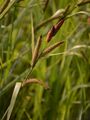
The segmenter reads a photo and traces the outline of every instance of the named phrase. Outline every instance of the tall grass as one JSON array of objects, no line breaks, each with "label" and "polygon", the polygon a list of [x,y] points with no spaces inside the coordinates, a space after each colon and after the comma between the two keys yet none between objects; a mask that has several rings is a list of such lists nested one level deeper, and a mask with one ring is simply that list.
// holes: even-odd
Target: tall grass
[{"label": "tall grass", "polygon": [[[5,1],[0,1],[0,37],[0,120],[89,120],[90,118],[89,113],[90,115],[90,54],[90,0],[83,1],[75,0],[34,0],[18,1],[12,0],[11,2],[7,0]],[[63,18],[64,22],[61,26],[60,22]],[[7,3],[3,8],[6,1]]]}]

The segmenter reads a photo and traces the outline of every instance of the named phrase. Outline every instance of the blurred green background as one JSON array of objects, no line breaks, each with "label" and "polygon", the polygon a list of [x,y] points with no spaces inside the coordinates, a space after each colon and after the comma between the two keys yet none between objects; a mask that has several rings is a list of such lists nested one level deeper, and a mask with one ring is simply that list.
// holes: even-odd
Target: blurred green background
[{"label": "blurred green background", "polygon": [[[53,25],[57,23],[58,20],[52,20],[34,32],[35,28],[43,21],[51,17],[56,11],[60,10],[65,9],[68,4],[73,7],[80,1],[76,0],[49,0],[46,5],[47,0],[23,0],[21,1],[16,1],[14,4],[6,14],[0,21],[0,120],[7,120],[7,115],[4,114],[7,113],[7,109],[10,103],[15,84],[15,83],[19,81],[23,81],[27,75],[27,74],[30,69],[31,60],[33,52],[33,48],[39,36],[42,35],[42,39],[41,52],[45,48],[59,41],[65,40],[65,43],[56,49],[47,56],[39,60],[29,77],[34,78],[41,80],[49,85],[49,89],[45,89],[42,85],[36,84],[30,84],[26,86],[21,88],[19,92],[13,109],[9,120],[90,120],[90,16],[89,18],[90,12],[90,4],[86,4],[79,7],[79,6],[72,12],[73,14],[82,11],[87,11],[88,15],[79,14],[69,18],[64,23],[61,28],[58,32],[48,44],[46,41],[46,36],[48,31]],[[1,7],[4,1],[2,0],[0,2]]]}]

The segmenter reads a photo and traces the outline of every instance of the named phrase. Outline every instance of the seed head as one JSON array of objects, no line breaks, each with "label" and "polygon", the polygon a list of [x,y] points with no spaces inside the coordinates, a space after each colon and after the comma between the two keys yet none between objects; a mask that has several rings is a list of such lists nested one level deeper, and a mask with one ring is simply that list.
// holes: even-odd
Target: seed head
[{"label": "seed head", "polygon": [[64,23],[64,19],[60,19],[62,20],[58,20],[60,21],[50,29],[47,34],[46,41],[49,42],[52,38],[53,37],[54,37],[59,30],[63,23]]},{"label": "seed head", "polygon": [[36,63],[38,57],[41,44],[42,40],[42,36],[40,36],[37,41],[34,52],[33,52],[31,65],[33,68]]},{"label": "seed head", "polygon": [[53,50],[58,47],[65,42],[63,41],[59,41],[61,42],[58,42],[53,45],[49,47],[44,50],[41,56],[43,57],[49,53]]}]

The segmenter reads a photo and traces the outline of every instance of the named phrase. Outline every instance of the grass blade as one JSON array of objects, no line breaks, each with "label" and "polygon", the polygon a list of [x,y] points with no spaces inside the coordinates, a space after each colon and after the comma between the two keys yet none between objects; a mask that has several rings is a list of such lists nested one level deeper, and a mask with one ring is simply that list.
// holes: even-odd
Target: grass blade
[{"label": "grass blade", "polygon": [[19,91],[21,87],[21,83],[19,82],[17,82],[15,86],[11,100],[8,111],[7,116],[7,120],[10,120],[10,117],[14,107],[16,99],[18,95]]}]

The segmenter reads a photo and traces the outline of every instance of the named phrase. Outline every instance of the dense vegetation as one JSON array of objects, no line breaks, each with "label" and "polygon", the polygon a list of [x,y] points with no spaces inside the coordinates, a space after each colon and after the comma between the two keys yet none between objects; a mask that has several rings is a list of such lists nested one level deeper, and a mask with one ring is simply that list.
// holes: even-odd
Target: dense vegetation
[{"label": "dense vegetation", "polygon": [[0,0],[0,120],[90,120],[90,0],[10,0]]}]

